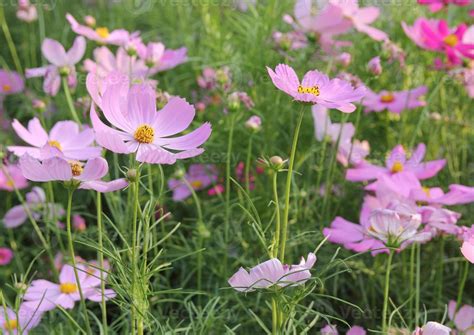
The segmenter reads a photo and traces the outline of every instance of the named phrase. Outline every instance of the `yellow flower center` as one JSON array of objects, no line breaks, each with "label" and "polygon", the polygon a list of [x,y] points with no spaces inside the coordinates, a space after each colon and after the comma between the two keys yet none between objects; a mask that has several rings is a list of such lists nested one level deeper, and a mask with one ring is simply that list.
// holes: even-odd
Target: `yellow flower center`
[{"label": "yellow flower center", "polygon": [[71,294],[77,292],[77,285],[73,283],[69,282],[67,282],[60,285],[60,289],[61,293],[66,294]]},{"label": "yellow flower center", "polygon": [[6,186],[10,188],[14,188],[14,182],[10,179],[9,178],[6,182]]},{"label": "yellow flower center", "polygon": [[397,173],[403,171],[404,168],[402,163],[398,161],[396,162],[392,165],[391,172],[393,173]]},{"label": "yellow flower center", "polygon": [[456,46],[459,42],[459,40],[457,36],[453,34],[450,34],[444,38],[444,43],[449,46],[452,47]]},{"label": "yellow flower center", "polygon": [[83,168],[81,164],[77,162],[74,162],[70,163],[72,174],[75,177],[80,176],[82,174],[83,170]]},{"label": "yellow flower center", "polygon": [[104,27],[99,27],[95,29],[95,30],[99,37],[106,39],[110,34],[108,28]]},{"label": "yellow flower center", "polygon": [[320,90],[318,85],[316,85],[312,87],[305,87],[301,85],[299,85],[298,88],[298,93],[303,94],[311,94],[317,97],[318,96],[320,95]]},{"label": "yellow flower center", "polygon": [[5,321],[3,325],[4,329],[8,331],[14,330],[17,329],[18,325],[18,323],[16,319],[10,319],[12,320]]},{"label": "yellow flower center", "polygon": [[145,124],[138,127],[135,132],[134,135],[135,140],[140,143],[146,143],[148,144],[153,142],[154,138],[154,129],[150,126],[146,124]]},{"label": "yellow flower center", "polygon": [[61,145],[58,141],[52,140],[47,142],[49,143],[48,144],[53,147],[57,148],[58,150],[62,151],[62,147]]},{"label": "yellow flower center", "polygon": [[422,191],[429,197],[430,197],[430,188],[426,187],[422,187]]},{"label": "yellow flower center", "polygon": [[197,189],[201,187],[204,184],[201,181],[197,180],[190,183],[190,185],[194,188],[192,189]]},{"label": "yellow flower center", "polygon": [[388,94],[385,94],[380,97],[380,101],[383,103],[390,103],[394,101],[395,99],[394,95],[390,93],[386,93]]},{"label": "yellow flower center", "polygon": [[7,84],[4,84],[2,87],[2,88],[4,92],[8,92],[12,90],[12,89],[11,85]]}]

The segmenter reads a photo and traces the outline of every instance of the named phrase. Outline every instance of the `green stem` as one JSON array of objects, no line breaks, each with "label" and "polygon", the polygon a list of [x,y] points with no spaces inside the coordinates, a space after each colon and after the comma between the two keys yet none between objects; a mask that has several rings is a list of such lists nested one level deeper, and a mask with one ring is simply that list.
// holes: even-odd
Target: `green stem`
[{"label": "green stem", "polygon": [[73,190],[68,189],[67,215],[67,233],[69,250],[70,256],[74,271],[75,278],[80,297],[80,304],[83,311],[85,321],[86,325],[87,334],[92,334],[88,314],[87,308],[85,302],[84,297],[79,278],[76,261],[74,248],[73,241],[71,225],[71,214],[72,206]]},{"label": "green stem", "polygon": [[99,251],[98,255],[99,261],[99,266],[101,286],[101,292],[102,296],[101,300],[102,322],[102,326],[104,331],[104,335],[108,333],[107,328],[108,327],[107,322],[107,313],[105,297],[105,282],[103,274],[104,266],[103,243],[103,236],[102,213],[102,200],[101,193],[99,191],[96,195],[97,199],[97,221],[98,237]]},{"label": "green stem", "polygon": [[464,264],[463,272],[461,280],[458,291],[457,300],[457,306],[456,310],[458,310],[460,307],[462,302],[462,298],[464,290],[465,284],[466,283],[469,271],[469,266],[470,266],[468,261],[465,261]]},{"label": "green stem", "polygon": [[282,228],[280,251],[280,261],[284,263],[285,254],[285,250],[287,237],[288,223],[290,204],[291,188],[293,171],[298,140],[300,130],[304,114],[304,105],[301,109],[298,119],[296,128],[294,134],[289,163],[287,179],[286,180],[285,199],[285,203],[283,219]]},{"label": "green stem", "polygon": [[253,137],[253,133],[250,137],[248,146],[247,153],[245,168],[245,176],[246,190],[248,194],[250,191],[250,164],[252,152]]},{"label": "green stem", "polygon": [[133,206],[132,229],[132,298],[133,303],[132,306],[132,334],[135,334],[134,327],[139,324],[138,317],[139,314],[136,310],[139,302],[139,299],[136,286],[137,282],[137,232],[138,226],[137,222],[138,218],[139,196],[139,173],[137,169],[137,181],[132,184],[133,190]]},{"label": "green stem", "polygon": [[275,232],[275,243],[273,247],[272,256],[273,257],[277,257],[278,255],[279,246],[280,242],[281,222],[281,217],[279,201],[277,180],[278,172],[274,170],[273,181],[273,191],[275,206],[276,219]]},{"label": "green stem", "polygon": [[278,304],[275,298],[272,298],[272,335],[277,335],[280,333],[279,324],[279,315]]},{"label": "green stem", "polygon": [[65,94],[68,106],[71,113],[72,117],[76,123],[80,125],[82,124],[80,120],[76,110],[74,106],[73,100],[71,95],[67,81],[67,77],[66,76],[62,76],[62,84]]},{"label": "green stem", "polygon": [[416,285],[415,306],[415,325],[418,326],[419,317],[420,305],[420,294],[421,266],[421,245],[417,243],[416,248]]},{"label": "green stem", "polygon": [[[224,238],[224,242],[227,244],[229,240],[230,218],[231,213],[230,206],[230,196],[231,174],[231,155],[233,144],[233,140],[235,120],[236,116],[233,113],[230,117],[230,127],[228,137],[228,141],[226,161],[226,172],[225,195],[225,217]],[[224,275],[227,275],[227,262],[228,254],[227,249],[224,254]]]},{"label": "green stem", "polygon": [[389,249],[389,254],[386,266],[385,286],[384,289],[384,299],[382,321],[382,332],[383,334],[387,334],[388,325],[387,324],[387,313],[388,311],[389,293],[390,277],[392,261],[393,257],[393,251]]},{"label": "green stem", "polygon": [[409,312],[410,318],[414,316],[413,307],[413,299],[415,288],[415,280],[414,276],[415,272],[415,253],[416,249],[414,244],[411,248],[410,253],[410,264],[409,279],[410,293],[409,308]]},{"label": "green stem", "polygon": [[12,57],[15,64],[16,69],[18,73],[22,74],[23,72],[17,51],[11,35],[9,29],[8,25],[5,18],[3,6],[0,6],[0,17],[2,28]]}]

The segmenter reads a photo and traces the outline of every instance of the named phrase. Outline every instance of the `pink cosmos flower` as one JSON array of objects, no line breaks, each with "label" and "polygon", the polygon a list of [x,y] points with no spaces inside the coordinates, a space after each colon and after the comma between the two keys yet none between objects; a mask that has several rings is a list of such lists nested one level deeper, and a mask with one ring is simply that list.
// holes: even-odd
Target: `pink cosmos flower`
[{"label": "pink cosmos flower", "polygon": [[28,154],[24,154],[20,159],[20,167],[24,176],[28,179],[35,182],[64,181],[73,182],[78,185],[78,189],[91,189],[103,193],[116,191],[127,186],[128,182],[124,179],[118,179],[108,182],[100,180],[108,173],[108,164],[106,160],[101,157],[91,158],[84,166],[81,162],[75,161],[68,161],[61,157],[54,157],[46,159],[41,162]]},{"label": "pink cosmos flower", "polygon": [[375,75],[379,75],[381,74],[383,69],[382,68],[380,57],[381,56],[377,56],[373,58],[368,62],[367,66],[370,72]]},{"label": "pink cosmos flower", "polygon": [[4,224],[6,228],[15,228],[21,225],[28,220],[28,215],[27,210],[29,210],[33,218],[37,220],[44,218],[47,222],[54,219],[58,220],[64,216],[65,212],[60,204],[48,203],[46,201],[46,196],[43,189],[39,187],[33,187],[31,191],[26,194],[26,201],[25,205],[18,205],[13,207],[8,210],[3,219]]},{"label": "pink cosmos flower", "polygon": [[223,185],[221,184],[216,184],[216,185],[209,189],[208,191],[208,195],[210,196],[214,196],[218,195],[223,194],[225,190]]},{"label": "pink cosmos flower", "polygon": [[17,18],[22,21],[30,23],[37,20],[38,14],[37,16],[37,11],[36,6],[31,4],[29,0],[18,0],[18,6],[16,14]]},{"label": "pink cosmos flower", "polygon": [[[461,252],[466,259],[470,262],[474,264],[474,229],[471,229],[471,233],[470,236],[468,235],[463,243],[461,248]],[[474,323],[474,318],[473,321]]]},{"label": "pink cosmos flower", "polygon": [[218,176],[217,166],[209,164],[208,165],[200,164],[192,164],[189,168],[187,173],[183,177],[183,179],[169,179],[168,183],[168,187],[172,190],[173,194],[173,201],[182,201],[186,199],[192,195],[191,188],[196,191],[205,189],[213,184],[217,182]]},{"label": "pink cosmos flower", "polygon": [[427,86],[421,86],[412,90],[400,91],[395,91],[393,92],[384,90],[378,93],[369,90],[362,102],[365,107],[365,112],[380,112],[386,109],[392,113],[401,114],[402,111],[417,108],[426,105],[426,102],[420,99],[427,93]]},{"label": "pink cosmos flower", "polygon": [[310,270],[314,265],[316,261],[316,257],[314,253],[309,253],[306,260],[302,257],[301,262],[296,265],[283,265],[278,259],[274,258],[259,264],[248,271],[241,267],[227,282],[236,290],[240,292],[250,292],[256,289],[268,288],[274,285],[277,285],[281,287],[288,287],[300,285],[304,283],[311,278]]},{"label": "pink cosmos flower", "polygon": [[365,87],[361,87],[354,89],[351,84],[338,78],[330,79],[324,74],[315,70],[307,72],[300,83],[299,79],[294,70],[290,66],[283,64],[279,64],[274,71],[267,67],[267,70],[275,86],[286,93],[291,96],[297,101],[306,102],[314,104],[319,104],[324,107],[337,109],[345,113],[352,113],[357,108],[351,103],[358,101],[364,97],[366,91]]},{"label": "pink cosmos flower", "polygon": [[272,34],[273,41],[280,49],[287,50],[296,50],[307,47],[308,43],[308,39],[304,33],[300,31],[293,31],[286,33],[284,33],[277,31]]},{"label": "pink cosmos flower", "polygon": [[330,0],[330,3],[337,6],[342,10],[342,14],[345,19],[350,21],[351,23],[357,31],[367,34],[368,36],[376,41],[382,41],[387,39],[388,37],[386,33],[380,30],[370,26],[378,17],[380,13],[379,8],[374,6],[359,8],[359,0]]},{"label": "pink cosmos flower", "polygon": [[252,115],[245,123],[245,127],[254,131],[258,131],[262,128],[261,127],[262,122],[260,117],[256,115]]},{"label": "pink cosmos flower", "polygon": [[140,46],[137,51],[140,58],[144,61],[146,65],[149,69],[149,75],[153,75],[159,72],[171,69],[187,61],[187,48],[184,47],[179,49],[174,50],[170,49],[166,49],[163,43],[158,43],[152,42],[147,45]]},{"label": "pink cosmos flower", "polygon": [[101,108],[105,117],[116,129],[105,125],[99,118],[93,105],[91,109],[91,116],[94,129],[96,133],[96,141],[101,145],[111,151],[124,154],[135,153],[137,161],[155,164],[172,164],[178,159],[183,159],[197,156],[204,151],[200,146],[207,141],[211,133],[211,123],[205,123],[195,130],[185,135],[177,137],[169,137],[183,131],[190,125],[195,115],[195,108],[180,97],[172,97],[161,111],[156,112],[156,92],[147,85],[141,84],[133,85],[129,88],[128,83],[118,83],[109,85],[101,100]]},{"label": "pink cosmos flower", "polygon": [[15,94],[24,91],[24,81],[20,75],[17,72],[0,69],[0,100],[2,100],[5,95]]},{"label": "pink cosmos flower", "polygon": [[0,190],[4,190],[12,192],[16,189],[23,189],[28,187],[28,182],[23,176],[19,167],[16,165],[7,164],[9,165],[2,165],[0,169]]},{"label": "pink cosmos flower", "polygon": [[34,328],[40,323],[43,313],[39,311],[32,309],[28,308],[25,304],[21,304],[17,312],[7,306],[6,311],[2,308],[0,315],[0,328],[3,334],[13,334],[11,335],[21,334],[28,335],[29,331]]},{"label": "pink cosmos flower", "polygon": [[[28,308],[44,312],[52,310],[57,306],[67,309],[72,309],[76,301],[80,301],[80,295],[74,272],[74,268],[70,265],[64,265],[61,270],[59,277],[59,284],[54,283],[46,280],[34,280],[25,292],[23,304]],[[86,266],[79,264],[77,267],[79,281],[84,298],[93,301],[100,301],[101,297],[100,288],[101,281],[99,277],[90,274]],[[106,289],[104,295],[106,300],[114,298],[116,294],[112,289]],[[105,281],[107,272],[103,272],[103,277]]]},{"label": "pink cosmos flower", "polygon": [[19,157],[27,153],[32,157],[39,159],[48,158],[49,148],[56,148],[66,159],[75,160],[85,160],[97,157],[101,155],[101,148],[92,146],[94,139],[94,131],[90,128],[80,129],[79,125],[72,121],[61,121],[56,123],[48,134],[41,124],[38,118],[35,117],[28,122],[28,128],[26,128],[16,119],[13,121],[12,126],[18,136],[31,146],[8,146],[7,149]]},{"label": "pink cosmos flower", "polygon": [[66,16],[67,21],[70,23],[72,29],[75,33],[86,37],[87,39],[95,41],[101,44],[110,44],[120,46],[125,46],[132,41],[138,38],[139,32],[131,33],[123,29],[119,29],[111,31],[105,27],[98,27],[94,29],[90,27],[79,24],[76,20],[69,12]]},{"label": "pink cosmos flower", "polygon": [[320,331],[321,335],[339,335],[339,333],[336,326],[334,325],[327,324],[327,325],[323,327]]},{"label": "pink cosmos flower", "polygon": [[[148,72],[148,69],[145,63],[142,59],[128,55],[124,48],[118,48],[115,56],[107,47],[103,46],[95,49],[93,53],[94,57],[94,61],[89,59],[84,60],[84,67],[87,72],[96,75],[100,81],[106,80],[107,76],[115,73],[117,77],[119,73],[132,81],[141,80],[145,80]],[[150,80],[150,83],[156,86],[156,82]]]},{"label": "pink cosmos flower", "polygon": [[86,230],[87,229],[86,220],[80,215],[76,214],[72,216],[72,221],[74,229],[80,232],[82,232]]},{"label": "pink cosmos flower", "polygon": [[460,6],[466,6],[470,4],[472,0],[417,0],[418,4],[428,6],[431,12],[436,12],[442,9],[450,4]]},{"label": "pink cosmos flower", "polygon": [[474,307],[469,305],[464,305],[458,310],[456,310],[457,304],[455,300],[451,300],[448,305],[448,314],[449,318],[454,324],[458,332],[467,335],[472,335],[474,327]]},{"label": "pink cosmos flower", "polygon": [[411,334],[414,335],[449,335],[451,331],[451,329],[439,323],[430,321],[427,324],[420,328],[419,327]]},{"label": "pink cosmos flower", "polygon": [[377,179],[381,174],[390,175],[404,171],[412,171],[418,179],[422,180],[430,178],[434,176],[445,166],[446,162],[444,159],[426,162],[422,162],[426,151],[426,146],[422,143],[417,146],[411,157],[407,159],[407,155],[402,145],[397,145],[392,151],[386,160],[386,166],[384,167],[373,165],[367,162],[364,162],[353,168],[347,170],[346,179],[350,181],[365,181]]},{"label": "pink cosmos flower", "polygon": [[366,335],[367,332],[366,331],[363,327],[357,326],[352,326],[346,334],[347,335]]},{"label": "pink cosmos flower", "polygon": [[76,37],[73,45],[70,50],[66,52],[63,46],[58,42],[52,39],[46,38],[42,44],[42,52],[44,56],[51,64],[45,67],[29,69],[26,70],[26,78],[40,77],[44,77],[43,89],[49,95],[54,96],[58,93],[61,83],[61,76],[67,76],[69,87],[74,88],[77,84],[77,80],[75,66],[82,58],[84,55],[86,47],[86,40],[82,37]]},{"label": "pink cosmos flower", "polygon": [[11,249],[4,247],[0,247],[0,266],[4,266],[9,264],[13,258],[13,252]]},{"label": "pink cosmos flower", "polygon": [[430,20],[423,18],[418,18],[412,27],[409,26],[402,22],[402,26],[407,36],[415,42],[419,46],[425,49],[445,53],[450,64],[456,65],[461,63],[463,57],[474,59],[474,40],[472,36],[471,28],[468,29],[464,23],[454,29],[450,29],[446,21],[442,20]]}]

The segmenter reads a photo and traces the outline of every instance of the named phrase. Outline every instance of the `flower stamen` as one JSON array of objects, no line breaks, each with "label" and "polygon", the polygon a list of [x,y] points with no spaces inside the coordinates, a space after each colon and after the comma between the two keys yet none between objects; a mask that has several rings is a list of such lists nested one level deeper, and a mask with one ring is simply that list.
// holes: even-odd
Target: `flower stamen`
[{"label": "flower stamen", "polygon": [[303,94],[311,94],[317,97],[318,96],[320,95],[320,90],[318,85],[317,85],[310,87],[305,87],[301,85],[298,85],[298,93]]},{"label": "flower stamen", "polygon": [[60,284],[60,289],[61,293],[66,294],[71,294],[77,292],[77,285],[73,283],[69,282],[65,282],[67,283]]},{"label": "flower stamen", "polygon": [[391,171],[392,173],[396,173],[401,172],[403,171],[404,167],[402,163],[398,161],[396,161],[392,166]]},{"label": "flower stamen", "polygon": [[154,138],[154,130],[150,125],[144,124],[137,128],[134,134],[134,138],[137,142],[141,143],[145,143],[148,144],[153,142]]},{"label": "flower stamen", "polygon": [[95,29],[95,30],[99,37],[106,39],[110,34],[108,28],[104,27],[99,27]]},{"label": "flower stamen", "polygon": [[193,189],[197,189],[201,187],[202,187],[203,183],[199,180],[196,180],[190,183],[190,185],[191,185]]},{"label": "flower stamen", "polygon": [[48,145],[52,147],[54,147],[61,151],[62,151],[62,147],[60,143],[58,141],[52,140],[50,141],[48,141]]},{"label": "flower stamen", "polygon": [[18,323],[16,319],[9,319],[11,320],[6,320],[3,325],[3,328],[8,331],[11,331],[17,329],[18,325]]},{"label": "flower stamen", "polygon": [[459,42],[459,38],[455,34],[451,34],[447,36],[443,40],[445,44],[451,47],[452,47],[456,46]]},{"label": "flower stamen", "polygon": [[12,89],[11,85],[7,84],[4,84],[2,87],[3,91],[6,92],[10,92]]},{"label": "flower stamen", "polygon": [[386,93],[388,94],[385,94],[380,97],[380,101],[383,103],[390,103],[394,101],[395,99],[394,95],[390,93]]},{"label": "flower stamen", "polygon": [[77,162],[74,162],[70,163],[72,174],[75,177],[80,176],[82,174],[83,170],[83,168],[81,164]]}]

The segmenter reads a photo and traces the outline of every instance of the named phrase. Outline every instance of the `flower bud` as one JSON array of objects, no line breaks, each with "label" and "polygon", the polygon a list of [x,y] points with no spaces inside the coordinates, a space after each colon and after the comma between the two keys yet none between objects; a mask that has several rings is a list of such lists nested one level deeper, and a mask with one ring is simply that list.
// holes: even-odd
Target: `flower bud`
[{"label": "flower bud", "polygon": [[261,128],[261,119],[259,116],[253,115],[255,116],[251,116],[245,123],[246,128],[250,129],[256,132],[260,130]]},{"label": "flower bud", "polygon": [[92,16],[88,15],[84,17],[84,21],[86,25],[92,28],[95,28],[96,24],[96,19]]},{"label": "flower bud", "polygon": [[382,72],[382,67],[380,59],[380,57],[378,56],[373,58],[368,62],[367,66],[369,71],[373,74],[377,76],[381,74]]},{"label": "flower bud", "polygon": [[337,62],[343,66],[344,67],[346,67],[350,65],[352,58],[351,54],[346,52],[344,52],[337,56]]},{"label": "flower bud", "polygon": [[138,171],[135,169],[130,169],[129,171],[128,169],[126,176],[127,180],[131,183],[137,182],[139,178],[138,177]]}]

